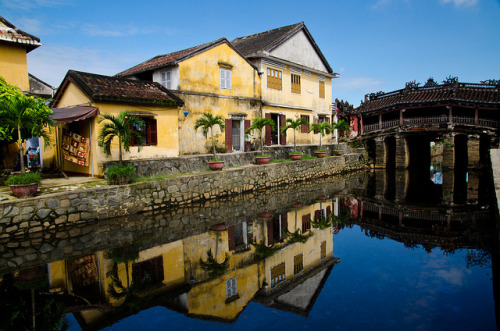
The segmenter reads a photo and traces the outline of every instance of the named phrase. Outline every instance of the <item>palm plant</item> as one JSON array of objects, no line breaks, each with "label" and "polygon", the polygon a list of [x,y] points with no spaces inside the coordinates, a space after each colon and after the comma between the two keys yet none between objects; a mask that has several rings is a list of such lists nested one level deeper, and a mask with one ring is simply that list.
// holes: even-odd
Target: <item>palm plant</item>
[{"label": "palm plant", "polygon": [[13,135],[17,132],[17,142],[19,149],[21,173],[25,175],[25,169],[23,153],[23,142],[27,139],[33,137],[43,137],[45,146],[50,145],[51,139],[49,132],[46,128],[46,124],[53,124],[51,117],[52,111],[44,104],[44,100],[26,96],[17,88],[9,84],[0,76],[0,125],[4,138],[8,138],[12,139]]},{"label": "palm plant", "polygon": [[350,130],[350,127],[347,121],[340,119],[342,120],[337,121],[333,126],[335,127],[333,128],[338,130],[338,136],[340,137],[346,135],[344,134],[349,134]]},{"label": "palm plant", "polygon": [[322,143],[322,137],[326,135],[327,134],[331,133],[334,129],[328,122],[325,121],[320,123],[315,123],[311,124],[309,131],[310,132],[314,130],[319,131],[320,135],[319,145],[319,149],[321,149]]},{"label": "palm plant", "polygon": [[225,128],[225,121],[221,115],[217,115],[215,116],[208,112],[204,112],[201,117],[196,120],[195,125],[195,131],[197,131],[201,126],[204,137],[205,135],[208,139],[208,132],[210,128],[210,130],[212,143],[214,160],[216,157],[216,153],[214,137],[213,128],[217,124],[222,132]]},{"label": "palm plant", "polygon": [[132,115],[128,109],[115,116],[107,113],[100,115],[98,122],[108,121],[102,126],[98,137],[98,141],[103,144],[104,151],[107,155],[111,155],[111,146],[112,140],[116,137],[118,138],[119,154],[119,165],[122,166],[122,147],[125,152],[129,152],[134,139],[138,146],[138,150],[140,150],[140,146],[144,145],[144,139],[140,132],[144,129],[145,123],[141,118]]},{"label": "palm plant", "polygon": [[200,258],[200,265],[203,270],[207,271],[207,274],[208,272],[210,278],[214,278],[223,274],[228,270],[229,266],[229,256],[226,252],[225,257],[225,258],[223,262],[217,262],[217,258],[213,256],[211,249],[210,248],[207,252],[207,259],[208,260],[204,261]]},{"label": "palm plant", "polygon": [[301,117],[294,120],[287,118],[285,122],[285,126],[282,127],[281,132],[283,134],[289,129],[293,129],[294,137],[293,135],[294,145],[294,151],[296,151],[296,132],[300,129],[302,125],[306,125],[308,124],[306,119]]},{"label": "palm plant", "polygon": [[261,154],[264,154],[263,150],[264,140],[262,136],[263,130],[263,128],[267,125],[268,125],[273,129],[275,128],[275,124],[273,120],[270,118],[265,117],[267,118],[255,117],[257,118],[253,119],[252,124],[248,127],[246,131],[247,133],[253,130],[257,130],[258,131],[261,142]]}]

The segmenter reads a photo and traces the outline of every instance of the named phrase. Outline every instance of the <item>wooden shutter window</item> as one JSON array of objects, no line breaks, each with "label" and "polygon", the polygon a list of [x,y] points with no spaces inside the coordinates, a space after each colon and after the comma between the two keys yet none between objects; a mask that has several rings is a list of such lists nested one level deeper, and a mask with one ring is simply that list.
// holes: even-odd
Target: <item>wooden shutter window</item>
[{"label": "wooden shutter window", "polygon": [[[308,133],[309,128],[308,125],[304,124],[302,124],[301,127],[301,133]],[[301,118],[305,119],[309,125],[309,116],[307,115],[301,115]]]},{"label": "wooden shutter window", "polygon": [[278,284],[286,280],[285,269],[285,262],[282,263],[272,268],[271,269],[271,287],[275,287]]},{"label": "wooden shutter window", "polygon": [[237,284],[236,277],[229,278],[231,279],[226,280],[226,298],[231,298],[235,296],[237,296]]},{"label": "wooden shutter window", "polygon": [[[272,132],[270,125],[266,125],[265,128],[265,145],[270,146],[271,144],[271,136]],[[265,117],[271,119],[271,114],[266,112]],[[261,138],[260,136],[259,138]]]},{"label": "wooden shutter window", "polygon": [[230,251],[234,251],[236,247],[235,232],[235,226],[233,225],[229,226],[228,227],[228,248]]},{"label": "wooden shutter window", "polygon": [[147,124],[146,132],[147,134],[148,140],[147,144],[150,145],[157,145],[157,123],[156,119],[150,118],[152,119],[148,119]]},{"label": "wooden shutter window", "polygon": [[321,244],[320,248],[321,252],[321,259],[327,258],[326,257],[326,241],[323,241]]},{"label": "wooden shutter window", "polygon": [[299,273],[303,270],[303,253],[302,253],[295,256],[294,257],[294,275],[295,275]]},{"label": "wooden shutter window", "polygon": [[325,82],[323,81],[319,81],[319,97],[321,98],[325,98]]},{"label": "wooden shutter window", "polygon": [[267,68],[267,87],[269,88],[278,90],[282,90],[282,71],[270,68]]},{"label": "wooden shutter window", "polygon": [[292,93],[301,94],[301,75],[291,74],[291,91]]},{"label": "wooden shutter window", "polygon": [[225,122],[225,146],[227,150],[227,152],[232,152],[232,119],[226,119]]},{"label": "wooden shutter window", "polygon": [[231,70],[226,68],[219,68],[220,76],[220,88],[223,89],[231,89]]},{"label": "wooden shutter window", "polygon": [[[286,115],[279,115],[280,127],[281,128],[285,126],[286,119]],[[280,144],[282,145],[286,145],[286,130],[280,137]]]},{"label": "wooden shutter window", "polygon": [[310,221],[311,223],[311,215],[309,214],[302,216],[302,233],[303,233],[307,232],[310,228],[311,226]]}]

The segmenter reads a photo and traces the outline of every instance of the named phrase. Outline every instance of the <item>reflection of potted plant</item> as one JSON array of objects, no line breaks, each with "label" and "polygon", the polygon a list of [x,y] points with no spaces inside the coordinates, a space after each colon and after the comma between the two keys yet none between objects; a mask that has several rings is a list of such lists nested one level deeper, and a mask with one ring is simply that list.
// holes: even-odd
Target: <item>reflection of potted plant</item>
[{"label": "reflection of potted plant", "polygon": [[285,134],[288,129],[293,129],[294,136],[294,151],[290,153],[290,158],[293,160],[300,160],[302,155],[302,153],[297,151],[296,146],[296,131],[300,129],[303,125],[307,125],[307,122],[305,118],[298,118],[294,120],[287,118],[285,122],[285,126],[282,127],[281,132],[283,134]]},{"label": "reflection of potted plant", "polygon": [[16,175],[8,178],[5,183],[10,187],[13,193],[16,197],[21,198],[31,196],[35,194],[38,190],[38,186],[41,180],[40,172],[31,172],[23,175]]},{"label": "reflection of potted plant", "polygon": [[339,148],[335,148],[333,151],[333,152],[335,156],[339,156],[343,155],[344,151],[343,150]]},{"label": "reflection of potted plant", "polygon": [[204,112],[201,117],[196,120],[195,125],[195,132],[201,127],[204,136],[208,138],[208,132],[210,129],[213,151],[213,157],[208,163],[210,169],[215,170],[220,170],[224,167],[224,163],[221,159],[216,157],[215,141],[214,139],[213,126],[218,125],[222,133],[225,127],[225,122],[221,115],[214,116],[208,112]]},{"label": "reflection of potted plant", "polygon": [[251,126],[247,128],[246,132],[249,132],[253,130],[257,130],[259,134],[259,136],[261,140],[261,155],[260,155],[256,157],[256,161],[260,164],[265,164],[269,162],[271,155],[269,154],[264,154],[263,149],[263,142],[264,140],[262,136],[263,128],[267,125],[269,125],[273,130],[275,126],[273,119],[269,118],[264,118],[256,117],[252,122]]},{"label": "reflection of potted plant", "polygon": [[200,265],[203,270],[207,271],[208,274],[210,278],[214,278],[223,274],[228,270],[229,266],[229,256],[226,252],[225,257],[225,258],[223,262],[217,262],[217,258],[213,256],[211,249],[210,248],[207,252],[207,259],[208,260],[204,261],[200,258]]},{"label": "reflection of potted plant", "polygon": [[310,127],[309,132],[313,130],[318,131],[320,134],[319,145],[319,149],[314,152],[316,156],[321,158],[325,156],[326,154],[326,150],[321,148],[322,146],[322,137],[326,135],[327,133],[331,133],[333,130],[333,128],[328,122],[324,121],[325,122],[317,123],[313,123]]}]

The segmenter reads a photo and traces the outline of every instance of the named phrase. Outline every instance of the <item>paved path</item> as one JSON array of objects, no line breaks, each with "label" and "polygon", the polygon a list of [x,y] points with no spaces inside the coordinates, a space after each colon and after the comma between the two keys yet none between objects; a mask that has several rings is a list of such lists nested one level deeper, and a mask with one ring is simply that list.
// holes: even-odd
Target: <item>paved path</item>
[{"label": "paved path", "polygon": [[500,149],[491,149],[490,151],[491,159],[493,174],[495,188],[497,200],[497,202],[500,201]]}]

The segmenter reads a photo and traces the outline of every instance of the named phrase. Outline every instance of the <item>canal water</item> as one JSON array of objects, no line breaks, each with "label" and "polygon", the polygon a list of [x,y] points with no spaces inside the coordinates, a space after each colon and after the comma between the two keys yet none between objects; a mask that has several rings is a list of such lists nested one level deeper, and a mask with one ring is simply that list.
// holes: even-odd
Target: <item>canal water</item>
[{"label": "canal water", "polygon": [[38,258],[26,260],[17,267],[0,265],[2,280],[0,287],[0,329],[29,329],[35,323],[35,329],[55,329],[154,330],[170,328],[175,330],[224,329],[250,330],[263,329],[315,329],[496,330],[495,300],[498,296],[498,243],[497,212],[490,175],[484,172],[468,173],[463,170],[444,172],[439,165],[434,165],[429,172],[387,171],[353,174],[343,177],[322,179],[192,206],[91,223],[83,227],[67,228],[58,236],[11,238],[0,255],[3,260],[21,255],[28,241],[35,248]]}]

